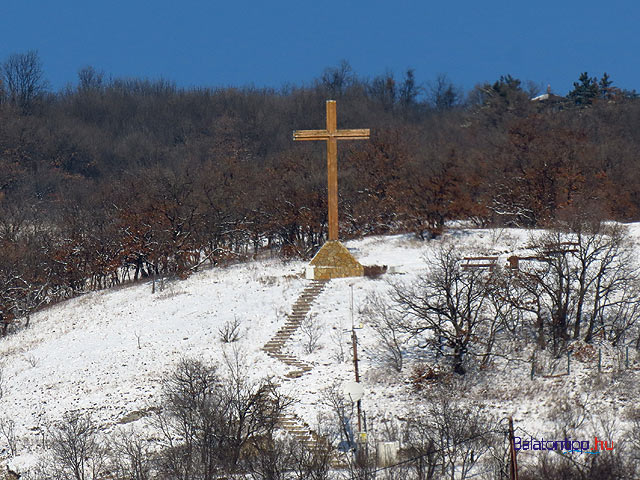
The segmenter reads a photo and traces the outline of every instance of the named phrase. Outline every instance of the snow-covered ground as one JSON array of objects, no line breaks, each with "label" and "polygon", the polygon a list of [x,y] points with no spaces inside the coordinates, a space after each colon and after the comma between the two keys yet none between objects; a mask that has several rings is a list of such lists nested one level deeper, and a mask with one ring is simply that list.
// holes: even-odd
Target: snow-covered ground
[{"label": "snow-covered ground", "polygon": [[[283,324],[287,313],[308,281],[303,278],[305,262],[270,259],[201,271],[186,279],[167,282],[162,290],[152,294],[150,282],[93,293],[48,308],[32,316],[31,326],[0,341],[3,374],[0,418],[13,419],[17,428],[19,456],[11,461],[18,469],[27,467],[37,455],[42,432],[69,410],[90,411],[107,433],[130,419],[132,413],[145,410],[157,400],[162,375],[170,371],[180,359],[189,358],[220,362],[225,351],[235,348],[243,355],[251,376],[280,378],[291,369],[260,349]],[[524,230],[479,230],[461,229],[449,231],[442,240],[422,242],[409,235],[371,237],[345,243],[364,265],[387,265],[395,271],[379,279],[357,278],[332,280],[313,305],[310,313],[321,326],[320,346],[311,354],[303,350],[304,334],[300,330],[286,348],[315,368],[299,379],[282,383],[282,390],[297,400],[294,411],[313,427],[324,389],[353,380],[350,338],[352,316],[357,329],[361,357],[360,370],[366,388],[363,404],[372,425],[386,418],[401,418],[422,407],[407,381],[410,371],[397,375],[380,361],[376,335],[361,312],[369,295],[388,289],[387,281],[412,281],[425,270],[424,256],[430,256],[441,241],[454,241],[466,255],[507,255],[524,251],[532,232]],[[593,366],[575,360],[571,377],[529,379],[530,365],[509,364],[480,380],[466,378],[470,401],[479,403],[496,416],[514,415],[515,423],[530,432],[545,434],[543,419],[553,407],[552,393],[566,398],[569,403],[589,400],[592,409],[610,411],[620,415],[635,402],[637,371],[616,382],[605,380],[593,387]],[[243,337],[233,344],[222,344],[218,330],[226,321],[241,320]],[[631,225],[631,234],[640,240],[640,225]],[[339,361],[341,345],[345,360]],[[144,417],[127,425],[145,422]]]}]

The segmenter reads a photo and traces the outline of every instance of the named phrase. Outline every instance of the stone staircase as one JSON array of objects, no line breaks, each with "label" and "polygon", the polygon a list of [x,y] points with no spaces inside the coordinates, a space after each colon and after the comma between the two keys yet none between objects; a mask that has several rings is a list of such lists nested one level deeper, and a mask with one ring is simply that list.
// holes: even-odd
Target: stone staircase
[{"label": "stone staircase", "polygon": [[291,313],[287,315],[285,323],[264,346],[263,349],[268,355],[281,361],[287,365],[293,367],[291,371],[285,375],[285,381],[300,377],[313,368],[312,366],[307,363],[300,360],[293,356],[282,353],[282,349],[287,341],[289,340],[300,326],[309,312],[313,302],[325,288],[327,281],[323,281],[314,280],[302,292],[294,304]]},{"label": "stone staircase", "polygon": [[[327,440],[312,430],[307,423],[303,422],[300,418],[293,414],[283,414],[280,418],[280,423],[283,429],[296,440],[305,446],[309,451],[331,449],[327,442]],[[329,462],[331,467],[337,469],[343,469],[347,467],[345,460],[335,452],[332,454]]]},{"label": "stone staircase", "polygon": [[280,423],[283,429],[287,431],[292,437],[302,444],[308,449],[314,449],[323,439],[316,434],[309,426],[298,417],[293,414],[283,414],[280,418]]},{"label": "stone staircase", "polygon": [[[293,369],[285,375],[284,381],[290,381],[303,375],[312,370],[313,366],[296,358],[295,356],[283,353],[282,350],[287,341],[291,338],[307,316],[314,301],[325,288],[328,281],[324,280],[314,280],[302,291],[293,306],[291,313],[287,315],[285,323],[263,347],[264,351],[270,356],[279,360]],[[306,423],[294,414],[290,413],[283,415],[280,419],[281,427],[298,441],[310,449],[315,448],[323,439],[316,434]]]}]

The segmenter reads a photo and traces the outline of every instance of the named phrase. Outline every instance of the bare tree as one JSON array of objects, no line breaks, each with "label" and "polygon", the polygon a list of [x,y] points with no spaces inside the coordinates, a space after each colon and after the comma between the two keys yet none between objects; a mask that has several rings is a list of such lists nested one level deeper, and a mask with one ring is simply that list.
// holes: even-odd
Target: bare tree
[{"label": "bare tree", "polygon": [[98,426],[88,414],[82,414],[75,412],[66,413],[61,423],[50,431],[49,446],[53,456],[50,468],[55,477],[61,480],[97,480],[105,474],[106,460],[106,452],[98,435]]},{"label": "bare tree", "polygon": [[434,108],[440,111],[444,111],[449,110],[460,104],[463,96],[462,90],[452,84],[446,74],[439,74],[434,81],[429,83],[428,90],[428,97],[429,101]]},{"label": "bare tree", "polygon": [[322,75],[322,85],[329,90],[330,93],[335,96],[341,96],[354,80],[354,75],[351,66],[347,60],[342,60],[338,67],[329,67],[325,69]]},{"label": "bare tree", "polygon": [[311,354],[317,350],[319,341],[322,335],[322,327],[314,314],[312,314],[304,319],[300,326],[300,330],[303,335],[303,346],[306,353]]},{"label": "bare tree", "polygon": [[25,53],[18,53],[10,55],[6,61],[2,64],[2,73],[7,93],[11,101],[18,105],[25,112],[29,112],[32,107],[35,100],[47,90],[48,84],[45,78],[41,61],[36,50],[31,50]]},{"label": "bare tree", "polygon": [[378,295],[374,295],[367,298],[365,310],[365,314],[369,316],[372,326],[376,332],[379,339],[384,360],[393,368],[400,373],[403,367],[405,345],[407,334],[402,321],[402,317],[389,306],[385,300]]},{"label": "bare tree", "polygon": [[117,473],[118,478],[126,478],[130,480],[150,480],[151,476],[151,463],[152,455],[150,446],[132,428],[131,430],[119,432],[110,442],[111,471]]},{"label": "bare tree", "polygon": [[494,430],[491,419],[486,417],[479,408],[470,406],[462,407],[453,401],[449,392],[437,390],[429,399],[427,413],[414,415],[405,425],[404,442],[409,448],[407,453],[413,457],[412,464],[419,479],[449,478],[465,479],[472,476],[474,468],[491,447],[491,436]]},{"label": "bare tree", "polygon": [[429,270],[417,281],[410,285],[400,284],[393,285],[392,299],[395,312],[400,316],[405,331],[422,342],[424,347],[429,346],[439,348],[441,341],[446,349],[443,353],[452,359],[454,373],[465,374],[464,360],[473,343],[477,330],[484,321],[488,307],[487,296],[487,286],[483,272],[478,269],[464,269],[461,264],[461,255],[453,244],[444,244],[437,252],[434,260],[429,263]]},{"label": "bare tree", "polygon": [[196,476],[205,480],[214,478],[222,472],[231,472],[237,469],[244,449],[263,438],[269,438],[278,424],[280,415],[290,402],[277,392],[276,388],[269,380],[251,381],[238,355],[226,356],[226,371],[222,375],[216,366],[208,366],[196,360],[183,360],[164,382],[163,397],[163,411],[157,420],[164,435],[164,450],[160,459],[160,469],[174,479],[188,480]]},{"label": "bare tree", "polygon": [[502,297],[508,303],[529,314],[535,324],[540,349],[546,346],[545,336],[550,335],[555,353],[562,351],[569,340],[577,340],[584,334],[584,341],[589,342],[598,334],[615,344],[624,341],[640,317],[640,287],[638,283],[638,269],[626,229],[622,225],[597,222],[593,224],[577,224],[568,229],[556,229],[531,240],[535,243],[535,254],[520,262],[518,268],[511,272],[511,278],[505,282]]},{"label": "bare tree", "polygon": [[84,90],[97,90],[103,87],[104,72],[96,70],[93,66],[87,66],[82,68],[78,71],[79,89]]},{"label": "bare tree", "polygon": [[232,343],[237,341],[242,337],[241,329],[242,325],[242,321],[240,320],[234,315],[233,321],[227,320],[222,326],[218,328],[219,337],[222,343]]},{"label": "bare tree", "polygon": [[15,422],[12,418],[0,417],[0,437],[7,443],[9,452],[11,456],[15,456],[18,452],[17,445],[17,436],[15,430]]}]

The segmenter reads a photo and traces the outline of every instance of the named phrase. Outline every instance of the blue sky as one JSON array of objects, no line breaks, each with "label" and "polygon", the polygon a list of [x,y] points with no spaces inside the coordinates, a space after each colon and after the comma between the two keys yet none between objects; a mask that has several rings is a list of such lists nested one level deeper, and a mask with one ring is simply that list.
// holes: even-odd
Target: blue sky
[{"label": "blue sky", "polygon": [[497,80],[503,74],[552,86],[553,91],[565,95],[583,70],[597,77],[608,71],[617,87],[640,90],[640,1],[564,1],[524,2],[516,0],[487,2],[467,1],[334,1],[277,1],[154,1],[0,0],[0,61],[4,61],[9,54],[37,49],[53,89],[76,83],[78,69],[89,64],[113,77],[165,78],[181,86],[242,86],[247,85],[279,87],[286,83],[307,84],[321,75],[323,69],[346,59],[360,77],[372,77],[390,70],[400,77],[408,67],[413,68],[419,81],[431,81],[441,72],[466,90],[481,82]]}]

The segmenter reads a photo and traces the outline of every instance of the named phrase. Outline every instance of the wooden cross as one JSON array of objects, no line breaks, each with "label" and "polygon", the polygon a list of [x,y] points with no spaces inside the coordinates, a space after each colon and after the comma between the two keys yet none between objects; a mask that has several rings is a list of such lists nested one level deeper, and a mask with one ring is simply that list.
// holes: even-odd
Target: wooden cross
[{"label": "wooden cross", "polygon": [[320,140],[325,140],[327,144],[328,195],[328,221],[329,227],[328,240],[338,240],[338,198],[337,175],[337,140],[360,140],[369,139],[370,135],[370,129],[347,129],[337,130],[336,100],[326,100],[326,130],[298,130],[293,132],[293,140],[303,141]]}]

